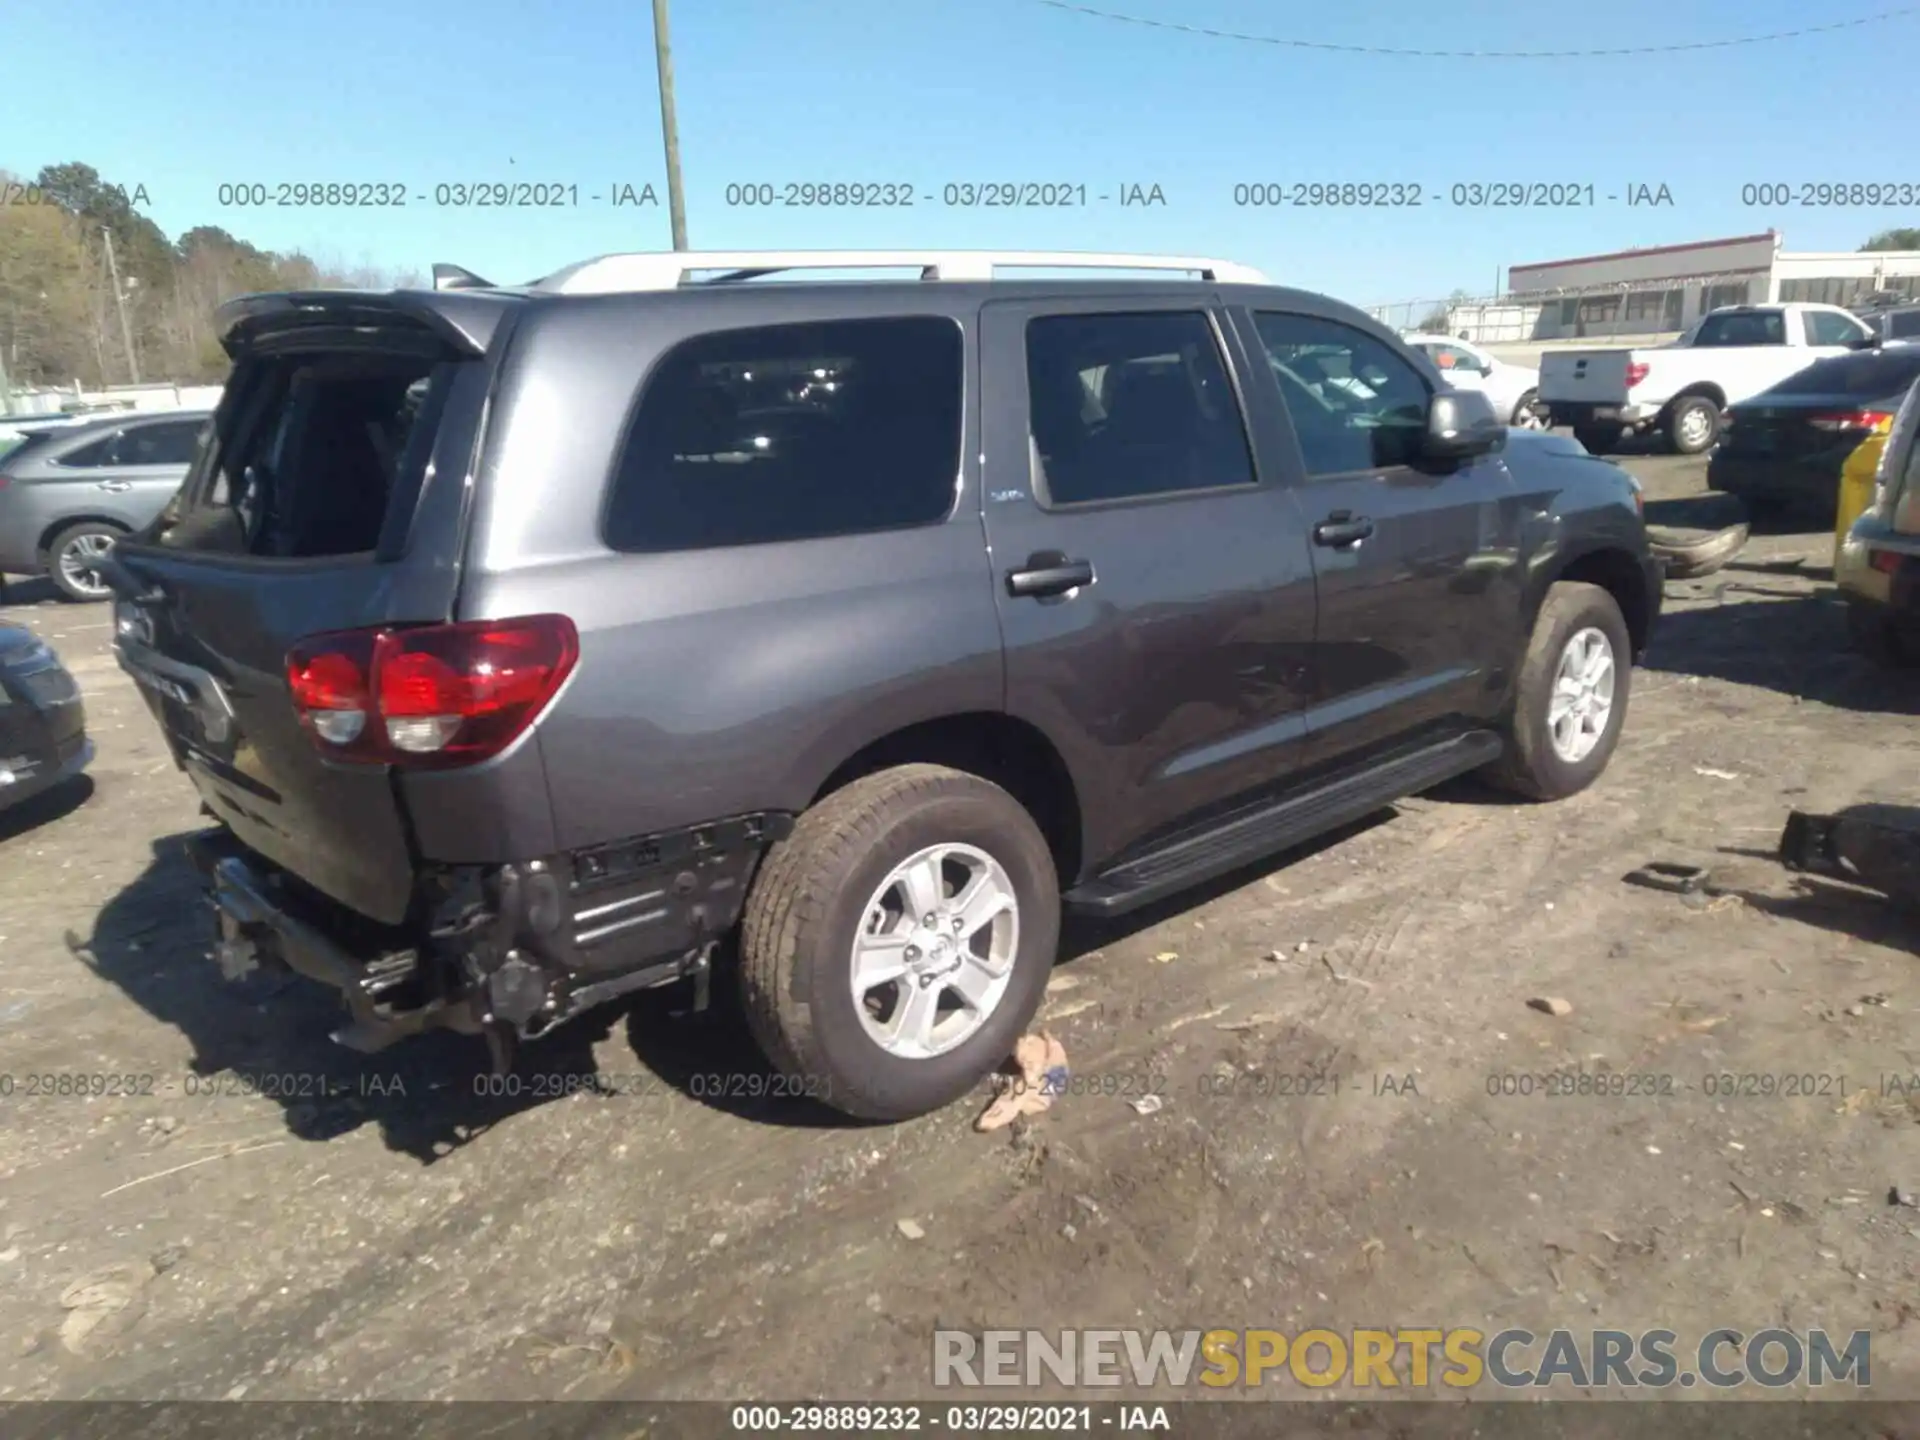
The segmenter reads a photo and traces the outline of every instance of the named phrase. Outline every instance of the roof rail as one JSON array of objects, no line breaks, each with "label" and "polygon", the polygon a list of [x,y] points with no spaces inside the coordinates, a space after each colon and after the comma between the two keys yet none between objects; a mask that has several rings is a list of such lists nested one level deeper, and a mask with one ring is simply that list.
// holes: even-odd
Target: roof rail
[{"label": "roof rail", "polygon": [[1014,269],[1145,270],[1193,273],[1206,282],[1269,284],[1262,272],[1239,263],[1206,258],[1097,252],[1025,251],[822,250],[818,251],[711,251],[651,252],[605,255],[569,266],[538,282],[533,288],[553,293],[576,294],[671,290],[695,283],[696,274],[719,271],[715,284],[798,270],[851,269],[913,269],[923,281],[978,281],[995,279],[995,271]]}]

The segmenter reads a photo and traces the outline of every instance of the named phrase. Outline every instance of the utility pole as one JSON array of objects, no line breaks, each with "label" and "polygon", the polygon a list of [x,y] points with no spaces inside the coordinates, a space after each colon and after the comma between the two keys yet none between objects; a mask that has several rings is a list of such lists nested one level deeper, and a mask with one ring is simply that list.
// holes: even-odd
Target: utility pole
[{"label": "utility pole", "polygon": [[673,250],[680,251],[688,250],[686,222],[679,156],[679,148],[668,25],[668,0],[653,0],[653,9],[658,77],[667,173]]},{"label": "utility pole", "polygon": [[103,225],[102,232],[105,244],[105,253],[114,294],[131,382],[136,385],[140,383],[137,362],[127,314],[124,302],[125,298],[118,271],[110,228]]}]

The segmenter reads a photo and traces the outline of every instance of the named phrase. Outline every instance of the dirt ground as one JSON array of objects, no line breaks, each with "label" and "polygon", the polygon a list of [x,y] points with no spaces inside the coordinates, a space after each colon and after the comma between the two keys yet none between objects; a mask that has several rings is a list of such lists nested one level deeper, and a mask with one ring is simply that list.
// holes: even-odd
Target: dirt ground
[{"label": "dirt ground", "polygon": [[[1508,804],[1463,783],[1120,929],[1069,932],[1046,1012],[1083,1088],[1016,1135],[973,1133],[974,1104],[900,1127],[854,1127],[796,1101],[743,1099],[709,1077],[760,1073],[735,1022],[677,1018],[678,997],[659,993],[522,1058],[531,1075],[598,1070],[618,1094],[487,1098],[478,1043],[448,1038],[364,1058],[330,1044],[331,1002],[300,980],[221,981],[175,839],[198,825],[192,793],[111,657],[105,609],[61,605],[24,586],[4,610],[54,642],[82,682],[99,751],[91,792],[0,820],[0,1088],[0,1398],[926,1398],[933,1328],[1477,1326],[1670,1328],[1686,1339],[1718,1327],[1873,1329],[1876,1396],[1920,1397],[1920,1210],[1889,1204],[1889,1186],[1920,1191],[1920,1103],[1885,1081],[1920,1073],[1913,927],[1871,896],[1794,880],[1768,858],[1788,810],[1920,800],[1920,690],[1849,655],[1827,577],[1829,537],[1758,536],[1730,570],[1669,587],[1669,613],[1634,688],[1625,741],[1599,787],[1557,807]],[[1579,1069],[1671,1077],[1654,1096],[1501,1094],[1501,1077]],[[1650,859],[1713,865],[1729,895],[1689,900],[1621,883]],[[85,1098],[26,1095],[32,1074],[150,1077],[151,1094]],[[1812,1098],[1706,1093],[1720,1074],[1831,1077]],[[1630,459],[1657,497],[1698,488],[1696,461]],[[1527,1008],[1542,995],[1572,1002],[1561,1018]],[[1128,1102],[1151,1088],[1166,1102],[1144,1116]]]}]

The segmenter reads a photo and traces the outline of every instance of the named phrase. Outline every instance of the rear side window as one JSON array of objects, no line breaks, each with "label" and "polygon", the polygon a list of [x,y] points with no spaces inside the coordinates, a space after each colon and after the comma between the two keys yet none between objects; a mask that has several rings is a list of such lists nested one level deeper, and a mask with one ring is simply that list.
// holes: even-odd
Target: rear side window
[{"label": "rear side window", "polygon": [[645,387],[613,481],[604,522],[604,541],[616,551],[644,553],[752,545],[900,529],[941,522],[952,510],[959,468],[963,395],[963,337],[956,322],[935,316],[785,325],[717,332],[681,344],[665,358]]},{"label": "rear side window", "polygon": [[[446,397],[462,364],[418,354],[300,353],[246,362],[236,371],[217,417],[211,461],[192,475],[155,541],[171,548],[301,559],[362,555],[378,551],[392,516],[412,513]],[[190,431],[174,438],[193,455],[196,436]]]},{"label": "rear side window", "polygon": [[1129,499],[1253,484],[1257,481],[1242,420],[1208,315],[1196,312],[1060,315],[1032,320],[1026,333],[1030,420],[1039,491],[1051,506]]},{"label": "rear side window", "polygon": [[1734,312],[1710,315],[1701,321],[1692,343],[1693,347],[1704,348],[1758,345],[1783,345],[1787,343],[1785,320],[1782,311]]},{"label": "rear side window", "polygon": [[1920,311],[1898,313],[1888,316],[1886,322],[1886,332],[1889,339],[1909,339],[1920,335]]},{"label": "rear side window", "polygon": [[92,468],[110,464],[113,448],[119,436],[116,432],[53,458],[59,465],[71,468]]}]

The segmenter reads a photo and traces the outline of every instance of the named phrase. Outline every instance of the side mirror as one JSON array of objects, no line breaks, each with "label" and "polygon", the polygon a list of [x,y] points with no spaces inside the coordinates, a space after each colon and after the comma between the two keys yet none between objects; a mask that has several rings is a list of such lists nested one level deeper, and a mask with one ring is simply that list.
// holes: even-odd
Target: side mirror
[{"label": "side mirror", "polygon": [[1423,454],[1430,459],[1462,459],[1490,453],[1504,447],[1507,429],[1496,414],[1488,397],[1479,390],[1437,392],[1430,401],[1423,441]]}]

